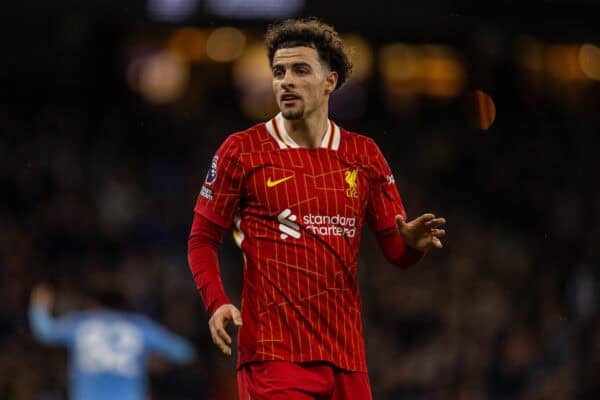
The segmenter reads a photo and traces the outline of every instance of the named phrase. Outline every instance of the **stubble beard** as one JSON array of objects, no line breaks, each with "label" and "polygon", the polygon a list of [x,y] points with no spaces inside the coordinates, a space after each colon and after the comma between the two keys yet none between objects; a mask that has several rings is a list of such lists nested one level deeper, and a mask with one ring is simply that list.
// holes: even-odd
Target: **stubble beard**
[{"label": "stubble beard", "polygon": [[290,120],[297,120],[302,118],[304,114],[304,108],[302,107],[298,109],[292,109],[282,110],[282,115],[285,119]]}]

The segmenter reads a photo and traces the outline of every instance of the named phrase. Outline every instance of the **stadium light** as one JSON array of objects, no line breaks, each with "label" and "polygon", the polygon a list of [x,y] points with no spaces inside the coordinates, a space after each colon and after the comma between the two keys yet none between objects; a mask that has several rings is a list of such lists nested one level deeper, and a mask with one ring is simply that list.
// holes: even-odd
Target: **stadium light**
[{"label": "stadium light", "polygon": [[192,16],[196,11],[199,0],[148,0],[147,7],[147,11],[150,18],[160,21],[169,22],[179,22],[184,21]]},{"label": "stadium light", "polygon": [[206,11],[212,14],[223,17],[230,18],[251,19],[255,18],[270,19],[297,16],[304,6],[304,0],[206,0]]}]

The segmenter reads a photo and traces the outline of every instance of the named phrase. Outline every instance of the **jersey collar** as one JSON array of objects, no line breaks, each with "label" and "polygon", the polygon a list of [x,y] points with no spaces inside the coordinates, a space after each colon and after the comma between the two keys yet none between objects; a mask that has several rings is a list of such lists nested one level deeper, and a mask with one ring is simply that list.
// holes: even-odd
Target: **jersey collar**
[{"label": "jersey collar", "polygon": [[[279,146],[280,149],[295,148],[301,148],[289,135],[286,130],[283,121],[283,116],[279,112],[276,116],[266,123],[266,129]],[[320,147],[332,150],[338,150],[341,136],[340,129],[333,121],[329,120],[329,122],[327,130],[322,140]]]}]

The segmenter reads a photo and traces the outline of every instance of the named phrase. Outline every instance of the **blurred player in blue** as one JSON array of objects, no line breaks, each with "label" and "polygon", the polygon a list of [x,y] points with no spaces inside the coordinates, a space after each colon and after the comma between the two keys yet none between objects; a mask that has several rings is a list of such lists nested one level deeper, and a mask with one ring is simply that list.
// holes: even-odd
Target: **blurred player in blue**
[{"label": "blurred player in blue", "polygon": [[105,293],[96,299],[100,304],[92,310],[73,313],[61,318],[55,319],[51,313],[54,302],[54,292],[48,285],[40,284],[32,290],[29,315],[32,331],[38,339],[47,344],[58,344],[66,346],[69,350],[70,399],[75,400],[109,399],[114,400],[136,400],[149,398],[147,386],[147,361],[151,355],[161,355],[176,363],[189,363],[195,358],[195,352],[190,343],[143,316],[114,309],[118,303],[118,295],[114,293]]}]

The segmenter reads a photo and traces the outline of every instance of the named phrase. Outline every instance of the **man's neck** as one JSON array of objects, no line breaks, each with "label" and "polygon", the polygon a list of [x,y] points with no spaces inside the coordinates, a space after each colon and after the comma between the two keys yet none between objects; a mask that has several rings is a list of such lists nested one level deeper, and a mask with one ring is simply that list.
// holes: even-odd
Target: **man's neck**
[{"label": "man's neck", "polygon": [[326,109],[320,112],[315,112],[300,119],[294,120],[283,119],[284,126],[288,134],[300,147],[307,148],[316,148],[320,147],[324,136],[326,134],[328,127],[328,110]]}]

